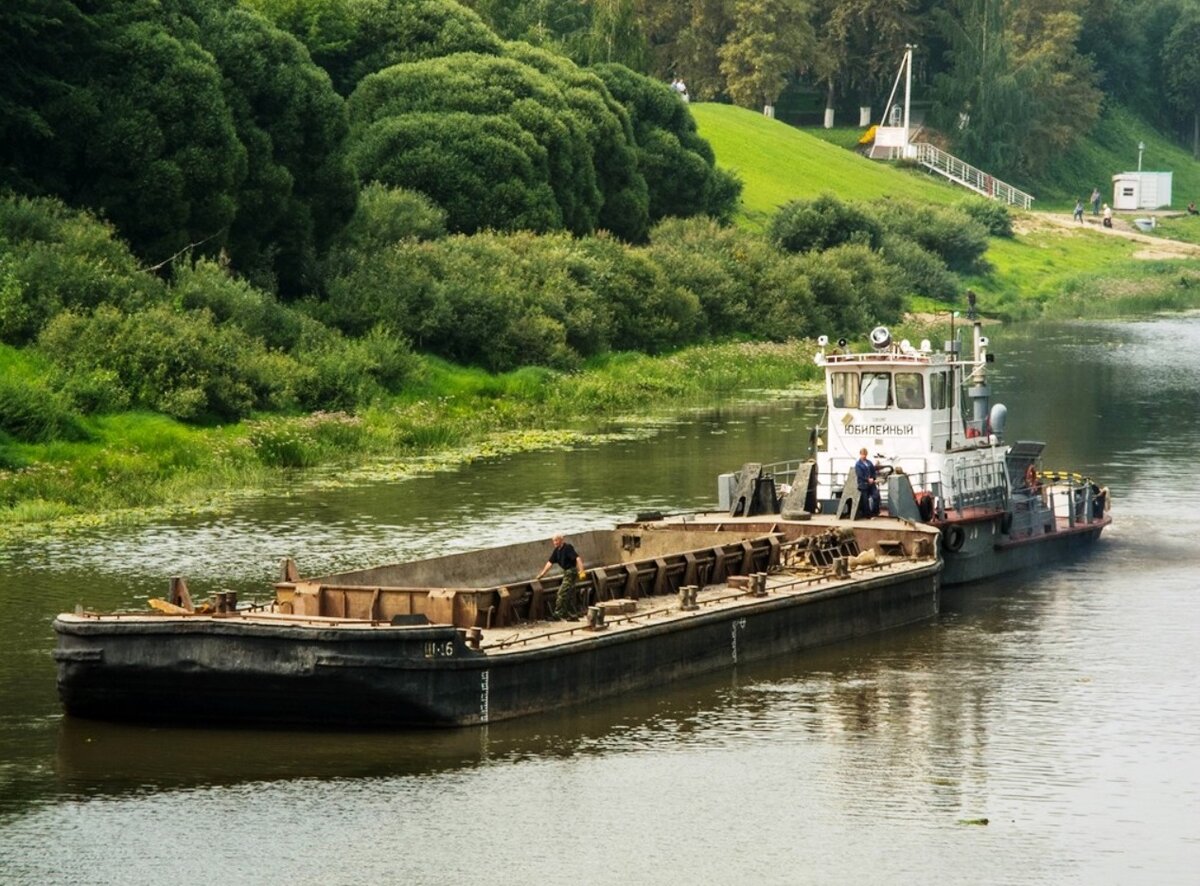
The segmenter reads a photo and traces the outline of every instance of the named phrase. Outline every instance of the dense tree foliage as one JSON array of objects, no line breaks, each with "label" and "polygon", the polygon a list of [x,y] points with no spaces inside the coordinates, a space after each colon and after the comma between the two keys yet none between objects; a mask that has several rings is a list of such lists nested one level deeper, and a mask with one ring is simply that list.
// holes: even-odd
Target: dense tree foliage
[{"label": "dense tree foliage", "polygon": [[1168,100],[1180,114],[1191,116],[1191,139],[1193,156],[1200,159],[1200,8],[1190,10],[1181,17],[1167,38],[1164,54],[1168,72],[1166,82]]},{"label": "dense tree foliage", "polygon": [[0,440],[80,439],[89,414],[132,408],[157,410],[188,421],[237,420],[260,410],[357,409],[403,388],[416,371],[411,348],[494,370],[537,364],[568,368],[613,349],[661,351],[710,337],[834,334],[896,319],[905,294],[953,300],[961,273],[980,273],[988,236],[1011,236],[1011,220],[1003,207],[979,199],[943,210],[886,200],[867,208],[824,197],[785,206],[771,222],[768,237],[722,226],[735,212],[740,184],[717,166],[685,103],[664,81],[681,74],[695,97],[731,99],[756,108],[790,89],[821,90],[830,106],[882,100],[905,44],[915,43],[917,89],[935,103],[930,119],[953,150],[998,175],[1033,176],[1094,130],[1104,90],[1200,140],[1200,0],[697,0],[674,5],[635,0],[476,0],[468,7],[443,0],[9,0],[0,13],[0,342],[21,351],[44,375],[0,378]]},{"label": "dense tree foliage", "polygon": [[306,43],[315,61],[328,71],[339,93],[348,97],[363,78],[396,64],[430,59],[466,52],[495,55],[501,52],[501,40],[474,12],[450,0],[278,0],[250,0],[279,25]]},{"label": "dense tree foliage", "polygon": [[723,220],[731,217],[741,186],[730,173],[717,169],[711,147],[697,134],[694,120],[676,94],[666,86],[618,65],[599,65],[595,69],[612,93],[627,109],[637,142],[638,167],[649,188],[649,214],[652,222],[670,216],[686,216],[704,213]]},{"label": "dense tree foliage", "polygon": [[[1155,122],[1175,127],[1191,141],[1198,127],[1193,114],[1176,99],[1164,102],[1164,85],[1180,66],[1167,59],[1166,46],[1180,18],[1200,6],[1197,0],[819,0],[692,0],[669,4],[638,0],[609,0],[581,5],[570,0],[467,0],[502,36],[529,40],[567,54],[585,65],[614,58],[663,81],[682,75],[694,98],[728,100],[753,108],[772,103],[781,88],[794,98],[824,92],[827,108],[852,112],[862,105],[877,108],[887,100],[905,45],[916,45],[914,86],[921,101],[935,104],[934,122],[954,152],[998,174],[1037,178],[1063,150],[1092,135],[1099,121],[1101,91],[1135,108]],[[607,55],[595,53],[595,35],[603,33]]]},{"label": "dense tree foliage", "polygon": [[198,42],[212,54],[222,73],[226,101],[240,141],[247,154],[247,172],[237,191],[237,210],[228,234],[228,252],[235,267],[254,280],[293,296],[318,289],[317,260],[353,208],[357,185],[345,156],[343,143],[348,129],[344,103],[331,88],[327,75],[310,61],[302,44],[258,15],[240,7],[203,0],[176,0],[181,18],[173,28],[186,32],[190,19]]},{"label": "dense tree foliage", "polygon": [[807,70],[816,56],[816,38],[807,14],[808,0],[734,0],[734,26],[718,53],[720,60],[719,70],[724,77],[728,93],[737,103],[745,106],[774,105],[785,86],[789,75]]},{"label": "dense tree foliage", "polygon": [[313,65],[301,44],[232,0],[141,1],[118,4],[48,6],[54,15],[20,15],[20,8],[3,10],[25,33],[15,58],[37,61],[36,76],[17,64],[13,80],[0,86],[0,101],[12,107],[12,135],[1,146],[6,182],[23,192],[56,194],[71,204],[103,211],[146,263],[159,266],[187,247],[213,255],[225,248],[239,269],[269,286],[277,279],[288,293],[314,288],[317,255],[353,207],[355,184],[342,152],[346,115],[325,74]]}]

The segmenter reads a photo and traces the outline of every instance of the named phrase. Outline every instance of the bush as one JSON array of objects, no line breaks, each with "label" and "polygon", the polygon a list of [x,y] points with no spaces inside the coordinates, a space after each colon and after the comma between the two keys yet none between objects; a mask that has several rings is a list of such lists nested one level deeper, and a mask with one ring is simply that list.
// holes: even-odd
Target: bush
[{"label": "bush", "polygon": [[534,137],[506,116],[445,112],[386,116],[359,131],[352,145],[352,159],[362,178],[376,180],[393,187],[412,189],[426,194],[447,212],[447,225],[454,231],[470,233],[487,228],[503,230],[520,229],[543,231],[562,228],[562,213],[549,182],[546,153]]},{"label": "bush", "polygon": [[687,106],[667,85],[617,64],[602,64],[593,67],[615,99],[625,106],[637,145],[638,170],[649,188],[649,219],[652,224],[667,217],[687,217],[706,214],[723,221],[729,220],[736,210],[742,183],[733,175],[717,168],[711,146],[700,136]]},{"label": "bush", "polygon": [[957,276],[947,268],[941,258],[928,251],[912,240],[889,233],[885,238],[880,253],[888,263],[896,267],[907,294],[923,295],[938,300],[949,302],[956,300],[960,287],[960,282]]},{"label": "bush", "polygon": [[90,437],[79,416],[74,413],[67,397],[52,390],[43,381],[4,376],[0,378],[0,434],[26,443],[42,443],[58,440],[84,440]]},{"label": "bush", "polygon": [[302,408],[313,410],[322,409],[352,410],[368,404],[386,392],[395,392],[417,374],[419,365],[403,336],[379,325],[362,338],[350,339],[334,334],[324,335],[320,341],[311,341],[304,349],[305,359],[302,371],[303,384],[296,394],[297,401]]},{"label": "bush", "polygon": [[991,200],[978,197],[973,197],[962,201],[956,207],[972,219],[986,228],[990,236],[997,237],[1011,238],[1014,234],[1011,213],[1007,206],[995,200]]},{"label": "bush", "polygon": [[446,235],[447,212],[419,191],[395,188],[373,181],[362,188],[355,214],[341,231],[335,243],[331,264],[337,267],[337,252],[370,251],[380,250],[405,240],[434,240]]},{"label": "bush", "polygon": [[235,328],[217,326],[208,312],[179,313],[162,306],[126,315],[109,306],[102,306],[90,315],[64,311],[49,324],[39,339],[39,348],[67,375],[85,378],[99,371],[119,380],[119,389],[111,395],[124,397],[131,406],[149,408],[189,422],[213,417],[226,420],[242,418],[256,408],[288,408],[297,385],[297,367],[286,356],[269,354],[261,343]]},{"label": "bush", "polygon": [[832,195],[825,194],[812,201],[794,201],[782,207],[771,220],[768,231],[770,240],[780,248],[792,252],[822,251],[846,243],[859,243],[878,250],[882,240],[882,226],[866,211],[855,205],[842,202]]},{"label": "bush", "polygon": [[51,319],[62,310],[88,310],[99,305],[113,305],[129,311],[164,301],[165,292],[160,280],[141,270],[137,260],[116,236],[113,227],[85,213],[69,209],[58,200],[0,196],[0,341],[21,345],[32,342]]},{"label": "bush", "polygon": [[894,323],[901,317],[903,303],[902,287],[891,267],[876,253],[861,244],[847,244],[821,253],[808,253],[801,257],[798,266],[812,289],[816,308],[832,327],[830,334],[851,332],[882,323]]},{"label": "bush", "polygon": [[784,261],[784,256],[761,237],[735,228],[726,228],[709,218],[666,219],[653,229],[647,253],[671,283],[694,294],[702,310],[702,331],[708,335],[723,336],[761,329],[765,305],[773,299],[767,289],[766,279],[772,267]]},{"label": "bush", "polygon": [[280,304],[272,295],[229,275],[218,263],[202,258],[194,263],[182,262],[177,266],[171,291],[177,304],[188,312],[207,311],[219,325],[235,327],[253,338],[259,339],[272,348],[289,349],[296,344],[306,323],[312,322],[294,309]]},{"label": "bush", "polygon": [[988,230],[960,209],[929,205],[917,205],[906,201],[887,199],[880,204],[878,216],[881,225],[893,234],[913,240],[926,250],[940,257],[951,270],[961,273],[973,273],[983,269],[982,258],[988,247]]}]

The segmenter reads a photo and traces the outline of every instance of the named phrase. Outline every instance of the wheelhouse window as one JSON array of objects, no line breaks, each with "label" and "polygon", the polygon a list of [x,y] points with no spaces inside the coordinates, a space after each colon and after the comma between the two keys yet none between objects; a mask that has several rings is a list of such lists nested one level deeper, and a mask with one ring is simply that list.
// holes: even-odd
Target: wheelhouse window
[{"label": "wheelhouse window", "polygon": [[890,400],[891,374],[887,372],[866,372],[861,375],[860,396],[860,408],[867,409],[884,409],[889,406]]},{"label": "wheelhouse window", "polygon": [[933,409],[938,410],[951,408],[954,404],[954,396],[951,372],[942,371],[931,374],[930,379],[930,401]]},{"label": "wheelhouse window", "polygon": [[922,375],[918,373],[904,372],[896,372],[895,377],[895,400],[896,406],[902,409],[923,409],[925,405],[925,395]]},{"label": "wheelhouse window", "polygon": [[831,376],[831,400],[833,408],[857,408],[859,403],[859,380],[857,372],[833,372]]}]

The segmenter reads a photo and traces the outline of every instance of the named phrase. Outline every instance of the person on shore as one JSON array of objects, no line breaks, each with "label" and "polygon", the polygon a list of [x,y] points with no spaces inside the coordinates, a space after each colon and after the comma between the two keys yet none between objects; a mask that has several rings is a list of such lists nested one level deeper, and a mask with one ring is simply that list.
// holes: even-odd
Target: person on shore
[{"label": "person on shore", "polygon": [[1102,225],[1107,228],[1112,228],[1112,211],[1108,204],[1104,204],[1103,211],[1103,218]]},{"label": "person on shore", "polygon": [[1090,200],[1093,216],[1098,215],[1100,210],[1101,195],[1098,188],[1094,188]]},{"label": "person on shore", "polygon": [[1200,210],[1198,210],[1194,200],[1188,203],[1187,210],[1188,215],[1195,215],[1200,214]]},{"label": "person on shore", "polygon": [[554,617],[561,620],[573,619],[577,617],[575,596],[575,583],[577,579],[584,579],[586,575],[582,559],[571,544],[567,543],[561,533],[556,533],[552,538],[553,547],[546,562],[535,578],[540,580],[554,565],[560,566],[564,573],[557,593],[554,613]]},{"label": "person on shore", "polygon": [[868,518],[877,516],[880,511],[881,501],[877,483],[877,469],[875,465],[869,458],[867,449],[863,447],[860,451],[860,458],[855,464],[855,471],[860,498],[859,511],[862,517]]},{"label": "person on shore", "polygon": [[1083,222],[1084,207],[1081,199],[1077,199],[1073,211],[1073,219],[1079,223]]}]

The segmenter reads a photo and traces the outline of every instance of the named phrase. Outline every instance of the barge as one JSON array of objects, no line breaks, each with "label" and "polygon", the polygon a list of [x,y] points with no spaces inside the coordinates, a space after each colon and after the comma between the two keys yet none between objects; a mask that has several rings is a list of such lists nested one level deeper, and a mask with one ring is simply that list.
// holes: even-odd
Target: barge
[{"label": "barge", "polygon": [[575,535],[570,540],[590,567],[575,589],[587,617],[578,621],[549,620],[556,583],[528,579],[531,564],[541,564],[551,543],[544,540],[304,579],[290,559],[283,562],[273,597],[262,604],[239,602],[228,592],[195,606],[182,578],[172,579],[170,593],[147,611],[99,614],[78,610],[56,617],[58,690],[68,714],[106,720],[212,725],[407,728],[482,724],[669,684],[679,679],[928,620],[938,614],[940,561],[937,555],[937,530],[892,519],[847,527],[827,518],[793,521],[748,516],[711,521],[671,520],[642,521]]},{"label": "barge", "polygon": [[1044,441],[1004,441],[1007,410],[1002,403],[992,404],[988,373],[994,359],[977,313],[975,295],[969,291],[970,349],[953,332],[939,352],[929,343],[894,342],[885,326],[870,332],[870,351],[852,352],[843,338],[833,346],[825,335],[819,338],[815,362],[824,369],[825,408],[819,424],[808,433],[808,456],[771,464],[752,463],[718,478],[718,501],[723,514],[778,514],[795,519],[810,514],[831,515],[847,525],[873,517],[855,468],[865,450],[879,494],[879,513],[927,525],[940,533],[944,585],[960,585],[1014,570],[1049,565],[1089,549],[1111,523],[1108,488],[1074,470],[1046,469]]}]

